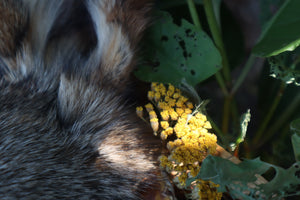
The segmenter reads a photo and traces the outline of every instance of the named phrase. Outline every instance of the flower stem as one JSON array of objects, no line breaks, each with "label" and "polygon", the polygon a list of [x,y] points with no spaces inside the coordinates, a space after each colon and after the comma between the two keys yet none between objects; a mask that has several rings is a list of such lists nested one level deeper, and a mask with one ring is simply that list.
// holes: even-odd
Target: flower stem
[{"label": "flower stem", "polygon": [[222,57],[223,63],[223,74],[226,81],[226,82],[230,82],[231,78],[230,76],[230,72],[228,60],[225,49],[224,44],[222,39],[221,34],[216,18],[215,14],[213,9],[212,0],[203,0],[204,9],[206,14],[211,33],[217,48],[218,48]]},{"label": "flower stem", "polygon": [[189,6],[189,11],[191,15],[194,25],[201,30],[202,30],[202,28],[198,15],[195,5],[194,0],[187,0],[188,8]]},{"label": "flower stem", "polygon": [[282,82],[275,98],[268,112],[266,117],[264,119],[262,123],[259,127],[257,132],[253,140],[253,144],[258,144],[258,142],[261,143],[260,141],[264,135],[265,138],[264,132],[265,133],[266,128],[272,117],[282,97],[284,90],[286,86],[287,85],[283,82]]}]

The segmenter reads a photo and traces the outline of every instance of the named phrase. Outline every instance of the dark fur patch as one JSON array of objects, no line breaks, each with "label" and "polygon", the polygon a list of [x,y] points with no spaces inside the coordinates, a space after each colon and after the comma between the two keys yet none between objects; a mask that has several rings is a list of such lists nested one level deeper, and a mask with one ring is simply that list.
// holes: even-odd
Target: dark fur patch
[{"label": "dark fur patch", "polygon": [[152,191],[159,191],[161,178],[157,158],[160,153],[160,141],[152,135],[151,128],[138,119],[135,114],[133,94],[129,94],[131,82],[129,77],[135,64],[136,50],[143,31],[147,26],[150,7],[150,1],[130,0],[116,0],[112,8],[106,10],[101,0],[17,0],[2,0],[0,4],[0,199],[145,199]]}]

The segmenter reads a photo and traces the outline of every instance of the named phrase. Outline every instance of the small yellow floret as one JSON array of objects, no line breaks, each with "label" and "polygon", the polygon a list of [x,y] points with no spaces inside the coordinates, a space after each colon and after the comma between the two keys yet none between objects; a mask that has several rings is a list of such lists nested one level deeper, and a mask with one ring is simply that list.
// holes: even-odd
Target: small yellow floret
[{"label": "small yellow floret", "polygon": [[184,107],[184,102],[182,100],[178,100],[176,103],[176,106],[180,108]]},{"label": "small yellow floret", "polygon": [[156,118],[152,118],[154,119],[150,119],[150,124],[154,132],[157,132],[159,128],[159,126],[158,119]]},{"label": "small yellow floret", "polygon": [[165,102],[160,101],[159,103],[158,101],[157,107],[162,110],[168,110],[169,109],[169,105]]},{"label": "small yellow floret", "polygon": [[207,129],[211,129],[212,127],[209,121],[206,121],[204,125],[202,126]]},{"label": "small yellow floret", "polygon": [[168,110],[162,110],[164,111],[160,112],[161,118],[166,121],[169,120],[169,114]]},{"label": "small yellow floret", "polygon": [[151,85],[151,90],[154,91],[155,91],[155,90],[158,85],[158,83],[156,82],[152,82]]},{"label": "small yellow floret", "polygon": [[173,134],[173,128],[171,127],[169,127],[165,129],[165,132],[169,135]]},{"label": "small yellow floret", "polygon": [[161,96],[160,92],[155,92],[154,96],[154,100],[157,102],[160,100]]},{"label": "small yellow floret", "polygon": [[179,116],[180,116],[184,113],[184,109],[180,108],[176,108],[176,111]]},{"label": "small yellow floret", "polygon": [[143,107],[139,106],[141,107],[136,107],[136,114],[141,118],[143,118]]},{"label": "small yellow floret", "polygon": [[173,98],[176,99],[177,99],[181,96],[180,93],[177,92],[173,94]]},{"label": "small yellow floret", "polygon": [[191,114],[192,112],[192,110],[187,108],[183,111],[187,114]]},{"label": "small yellow floret", "polygon": [[190,102],[186,102],[187,107],[191,109],[195,108],[194,107],[192,103]]},{"label": "small yellow floret", "polygon": [[154,110],[154,108],[152,104],[150,103],[149,103],[145,105],[146,110],[149,112]]},{"label": "small yellow floret", "polygon": [[157,118],[156,112],[152,110],[152,111],[149,112],[149,115],[150,119]]},{"label": "small yellow floret", "polygon": [[160,121],[161,126],[163,129],[167,129],[169,126],[169,125],[168,121]]},{"label": "small yellow floret", "polygon": [[154,98],[154,94],[155,95],[154,91],[148,91],[148,98],[151,102]]},{"label": "small yellow floret", "polygon": [[178,118],[178,114],[173,110],[175,109],[170,109],[169,112],[169,114],[172,120],[177,120]]}]

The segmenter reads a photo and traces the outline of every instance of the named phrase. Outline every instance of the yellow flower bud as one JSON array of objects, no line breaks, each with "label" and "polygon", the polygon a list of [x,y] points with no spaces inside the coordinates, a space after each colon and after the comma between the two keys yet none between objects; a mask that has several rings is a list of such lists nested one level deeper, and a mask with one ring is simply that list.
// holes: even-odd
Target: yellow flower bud
[{"label": "yellow flower bud", "polygon": [[165,88],[164,84],[160,83],[158,87],[159,87],[159,93],[160,91],[161,95],[165,96],[163,95],[166,95],[166,86]]},{"label": "yellow flower bud", "polygon": [[151,120],[152,119],[157,118],[157,116],[155,112],[155,110],[154,112],[153,110],[149,112],[149,116]]},{"label": "yellow flower bud", "polygon": [[178,119],[178,115],[174,110],[174,109],[170,110],[169,109],[169,113],[172,120],[177,120]]},{"label": "yellow flower bud", "polygon": [[157,105],[159,109],[163,110],[167,110],[169,107],[167,103],[165,102],[160,101],[160,103],[159,101]]},{"label": "yellow flower bud", "polygon": [[166,140],[168,136],[168,134],[164,131],[162,131],[160,135],[160,136],[162,140]]},{"label": "yellow flower bud", "polygon": [[154,91],[155,91],[155,90],[158,85],[158,83],[156,82],[152,82],[151,85],[151,90]]},{"label": "yellow flower bud", "polygon": [[162,95],[158,92],[155,92],[154,96],[154,100],[157,102],[160,100],[161,96]]},{"label": "yellow flower bud", "polygon": [[179,116],[181,116],[184,112],[185,111],[181,108],[176,108],[176,111]]},{"label": "yellow flower bud", "polygon": [[152,104],[150,103],[149,103],[145,105],[146,110],[149,112],[154,110],[154,108]]},{"label": "yellow flower bud", "polygon": [[173,85],[169,84],[168,91],[170,91],[174,93],[175,89],[175,87]]},{"label": "yellow flower bud", "polygon": [[151,102],[154,98],[154,93],[155,95],[154,91],[148,91],[148,98]]},{"label": "yellow flower bud", "polygon": [[204,125],[202,126],[207,129],[211,129],[212,127],[209,121],[206,121]]},{"label": "yellow flower bud", "polygon": [[176,104],[176,100],[171,98],[170,99],[168,103],[168,104],[170,107],[174,107]]},{"label": "yellow flower bud", "polygon": [[184,103],[189,100],[187,99],[189,98],[187,98],[183,96],[182,96],[178,99]]},{"label": "yellow flower bud", "polygon": [[176,103],[176,106],[180,108],[184,107],[184,102],[180,100],[179,99]]},{"label": "yellow flower bud", "polygon": [[151,119],[150,120],[150,124],[154,132],[157,132],[159,128],[158,118],[157,120],[157,118],[153,118]]},{"label": "yellow flower bud", "polygon": [[180,96],[181,95],[177,92],[173,94],[173,98],[176,99],[178,99]]},{"label": "yellow flower bud", "polygon": [[168,121],[161,121],[160,123],[162,128],[165,129],[166,129],[170,126],[169,125]]},{"label": "yellow flower bud", "polygon": [[169,114],[168,110],[162,110],[164,111],[160,112],[161,118],[166,121],[169,120]]},{"label": "yellow flower bud", "polygon": [[143,118],[143,107],[139,106],[141,107],[136,107],[136,114],[141,118]]},{"label": "yellow flower bud", "polygon": [[192,112],[192,110],[187,108],[183,111],[187,114],[191,114]]},{"label": "yellow flower bud", "polygon": [[193,109],[194,107],[192,103],[191,102],[187,102],[186,104],[189,109]]},{"label": "yellow flower bud", "polygon": [[167,127],[169,128],[165,128],[167,129],[165,130],[168,135],[174,134],[173,133],[173,128],[171,127]]}]

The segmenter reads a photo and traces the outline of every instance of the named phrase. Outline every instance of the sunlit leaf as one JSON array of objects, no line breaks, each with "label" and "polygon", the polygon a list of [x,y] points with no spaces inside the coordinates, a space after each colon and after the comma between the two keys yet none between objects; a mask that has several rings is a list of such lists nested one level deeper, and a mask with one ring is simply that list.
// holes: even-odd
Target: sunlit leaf
[{"label": "sunlit leaf", "polygon": [[295,49],[300,43],[300,17],[299,13],[300,5],[300,0],[287,0],[280,9],[270,21],[263,32],[261,36],[259,41],[252,51],[259,56],[266,57],[273,56],[285,51],[291,51]]}]

